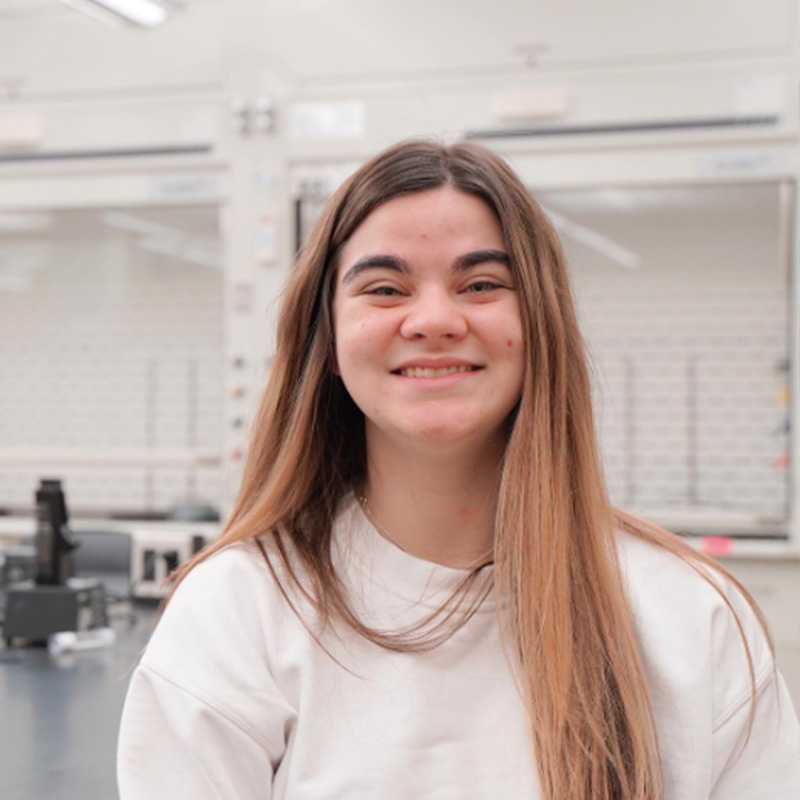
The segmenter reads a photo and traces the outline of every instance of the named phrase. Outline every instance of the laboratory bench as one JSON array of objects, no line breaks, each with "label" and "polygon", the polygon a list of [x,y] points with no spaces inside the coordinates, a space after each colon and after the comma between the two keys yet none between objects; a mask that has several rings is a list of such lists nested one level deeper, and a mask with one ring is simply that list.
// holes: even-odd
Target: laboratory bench
[{"label": "laboratory bench", "polygon": [[151,600],[135,603],[135,620],[111,619],[117,639],[111,646],[99,649],[53,655],[44,647],[6,648],[0,650],[0,796],[14,800],[117,800],[115,754],[120,717],[130,676],[155,625],[156,605]]},{"label": "laboratory bench", "polygon": [[[69,528],[76,533],[98,531],[127,533],[131,538],[130,575],[132,594],[139,599],[160,598],[166,593],[164,582],[171,569],[184,562],[205,545],[217,538],[222,528],[221,523],[168,520],[148,520],[136,519],[124,520],[75,516],[70,519]],[[3,548],[32,542],[36,524],[34,516],[0,516],[0,555]]]}]

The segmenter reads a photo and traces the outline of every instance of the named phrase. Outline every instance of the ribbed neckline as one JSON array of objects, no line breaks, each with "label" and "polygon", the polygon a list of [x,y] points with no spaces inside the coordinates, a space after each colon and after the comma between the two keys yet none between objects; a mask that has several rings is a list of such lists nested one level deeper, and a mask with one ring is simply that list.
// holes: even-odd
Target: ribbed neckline
[{"label": "ribbed neckline", "polygon": [[[416,606],[422,606],[433,609],[439,607],[451,596],[471,572],[466,570],[447,567],[415,556],[403,550],[380,534],[364,513],[355,495],[351,493],[343,503],[335,525],[335,535],[336,561],[340,559],[344,574],[353,569],[373,585]],[[476,613],[488,612],[494,610],[494,597],[490,594],[481,604]],[[481,569],[481,576],[491,574],[494,568],[490,565]],[[486,586],[483,579],[478,579],[474,587]]]}]

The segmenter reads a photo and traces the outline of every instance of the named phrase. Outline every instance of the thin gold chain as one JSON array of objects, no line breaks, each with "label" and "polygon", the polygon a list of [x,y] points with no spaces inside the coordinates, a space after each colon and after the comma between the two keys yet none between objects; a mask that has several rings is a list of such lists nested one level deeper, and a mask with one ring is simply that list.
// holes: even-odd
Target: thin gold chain
[{"label": "thin gold chain", "polygon": [[[369,522],[375,527],[379,534],[404,552],[413,556],[376,518],[369,505],[365,494],[359,492],[356,496],[363,511]],[[494,548],[492,547],[476,559],[465,566],[456,568],[464,570],[472,570],[477,567],[480,563],[493,555]],[[492,562],[491,559],[484,564],[480,564],[483,566]]]}]

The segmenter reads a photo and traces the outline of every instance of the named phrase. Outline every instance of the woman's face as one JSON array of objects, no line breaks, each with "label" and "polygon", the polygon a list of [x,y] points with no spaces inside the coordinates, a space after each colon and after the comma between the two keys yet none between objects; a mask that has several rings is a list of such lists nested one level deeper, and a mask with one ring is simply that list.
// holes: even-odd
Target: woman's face
[{"label": "woman's face", "polygon": [[395,198],[378,207],[363,221],[340,251],[333,306],[337,370],[352,398],[365,415],[370,447],[378,443],[485,444],[506,435],[506,421],[520,398],[523,378],[523,338],[518,295],[498,218],[482,198],[445,186]]}]

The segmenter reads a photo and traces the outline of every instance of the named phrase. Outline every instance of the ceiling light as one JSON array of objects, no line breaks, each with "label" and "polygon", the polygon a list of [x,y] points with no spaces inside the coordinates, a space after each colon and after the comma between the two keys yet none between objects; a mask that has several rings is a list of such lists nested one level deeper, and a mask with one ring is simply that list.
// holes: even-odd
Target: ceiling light
[{"label": "ceiling light", "polygon": [[185,232],[179,229],[143,218],[126,212],[110,211],[101,214],[100,219],[102,223],[108,226],[145,236],[166,237],[180,238],[186,236]]},{"label": "ceiling light", "polygon": [[545,212],[556,229],[563,234],[603,255],[620,266],[627,269],[634,269],[641,266],[642,260],[638,254],[612,240],[608,237],[586,226],[580,224],[548,208],[544,208]]},{"label": "ceiling light", "polygon": [[144,27],[155,27],[166,21],[172,6],[168,3],[161,0],[59,0],[64,4],[96,17],[104,12],[109,12],[131,23]]}]

